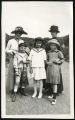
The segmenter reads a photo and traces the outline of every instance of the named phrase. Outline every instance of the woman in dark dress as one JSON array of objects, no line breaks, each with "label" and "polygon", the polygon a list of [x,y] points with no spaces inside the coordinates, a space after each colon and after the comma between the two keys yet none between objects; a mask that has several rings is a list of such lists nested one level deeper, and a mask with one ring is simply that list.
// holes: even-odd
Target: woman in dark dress
[{"label": "woman in dark dress", "polygon": [[[49,31],[50,33],[51,31],[51,34],[52,38],[50,39],[52,39],[56,38],[57,40],[57,34],[61,31],[58,30],[58,26],[52,25]],[[63,83],[62,76],[60,73],[60,84],[58,84],[57,94],[59,95],[60,93],[64,93]],[[44,83],[45,93],[48,94],[52,93],[52,91],[53,91],[50,83],[45,83],[47,82]],[[46,46],[47,51],[48,53],[48,48]],[[58,40],[58,42],[59,42],[59,41]]]}]

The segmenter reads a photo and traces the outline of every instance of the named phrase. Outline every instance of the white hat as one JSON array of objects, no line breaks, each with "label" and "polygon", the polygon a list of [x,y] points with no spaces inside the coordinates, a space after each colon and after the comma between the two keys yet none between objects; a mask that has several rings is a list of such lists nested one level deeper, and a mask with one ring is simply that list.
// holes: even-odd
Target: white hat
[{"label": "white hat", "polygon": [[47,42],[50,44],[52,43],[57,45],[60,46],[60,43],[56,40],[58,39],[52,39]]}]

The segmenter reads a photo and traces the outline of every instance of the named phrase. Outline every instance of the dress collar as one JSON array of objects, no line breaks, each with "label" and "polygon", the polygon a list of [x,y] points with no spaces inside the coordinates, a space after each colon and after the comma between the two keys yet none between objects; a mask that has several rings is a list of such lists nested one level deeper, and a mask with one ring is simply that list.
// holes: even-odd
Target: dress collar
[{"label": "dress collar", "polygon": [[42,48],[41,48],[38,50],[35,48],[32,49],[38,53],[42,51],[44,49]]}]

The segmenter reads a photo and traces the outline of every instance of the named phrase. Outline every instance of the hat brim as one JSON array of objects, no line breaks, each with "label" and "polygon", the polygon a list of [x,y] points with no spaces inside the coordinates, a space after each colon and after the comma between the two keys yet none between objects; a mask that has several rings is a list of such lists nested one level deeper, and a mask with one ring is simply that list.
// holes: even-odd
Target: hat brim
[{"label": "hat brim", "polygon": [[60,31],[55,31],[49,30],[49,32],[55,32],[60,33]]},{"label": "hat brim", "polygon": [[35,38],[35,42],[43,42],[43,39],[41,38]]},{"label": "hat brim", "polygon": [[24,31],[17,31],[15,30],[10,33],[14,34],[18,33],[22,34],[26,34],[27,36],[28,33]]},{"label": "hat brim", "polygon": [[35,43],[38,43],[36,42],[43,44],[43,40],[35,40],[34,44]]},{"label": "hat brim", "polygon": [[53,41],[47,43],[50,44],[55,44],[59,46],[60,46],[60,43],[56,42],[51,42]]}]

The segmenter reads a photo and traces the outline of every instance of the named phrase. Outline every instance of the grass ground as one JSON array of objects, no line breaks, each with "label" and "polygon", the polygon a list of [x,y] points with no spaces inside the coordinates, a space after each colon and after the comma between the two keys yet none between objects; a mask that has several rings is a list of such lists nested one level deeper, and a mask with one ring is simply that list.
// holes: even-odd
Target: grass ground
[{"label": "grass ground", "polygon": [[29,85],[26,89],[26,92],[30,95],[26,96],[23,96],[17,95],[17,99],[16,102],[11,102],[11,98],[8,93],[6,96],[6,114],[9,115],[38,115],[43,114],[41,115],[46,114],[69,114],[70,112],[70,90],[69,75],[69,63],[65,62],[64,63],[62,66],[63,81],[64,85],[64,94],[57,97],[57,101],[56,105],[51,105],[51,101],[46,97],[48,97],[47,95],[43,95],[43,98],[39,100],[38,101],[37,97],[33,99],[31,96],[32,96],[33,92],[33,81],[31,81]]}]

